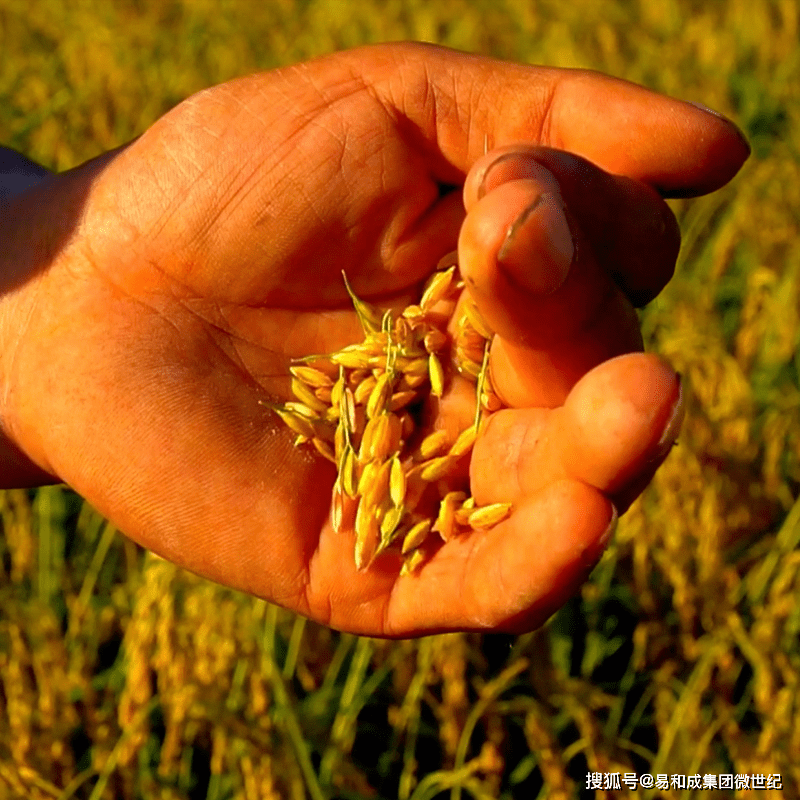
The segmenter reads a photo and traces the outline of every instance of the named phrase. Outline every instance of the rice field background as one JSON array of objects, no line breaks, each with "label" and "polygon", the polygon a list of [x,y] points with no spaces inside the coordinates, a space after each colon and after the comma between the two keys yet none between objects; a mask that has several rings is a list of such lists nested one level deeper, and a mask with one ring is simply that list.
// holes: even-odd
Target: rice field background
[{"label": "rice field background", "polygon": [[[675,280],[641,315],[647,346],[665,356],[685,377],[690,397],[684,433],[654,482],[621,522],[618,535],[583,591],[539,631],[523,636],[451,634],[395,643],[338,634],[259,601],[201,580],[143,552],[64,487],[0,492],[0,798],[214,800],[357,798],[410,799],[800,797],[800,105],[800,11],[796,0],[540,0],[361,0],[127,0],[0,0],[0,141],[59,171],[131,139],[186,95],[230,77],[369,42],[413,38],[520,61],[599,69],[717,109],[735,119],[751,141],[754,154],[732,184],[709,198],[673,202],[685,239]],[[586,772],[698,775],[781,775],[783,789],[586,789]]]}]

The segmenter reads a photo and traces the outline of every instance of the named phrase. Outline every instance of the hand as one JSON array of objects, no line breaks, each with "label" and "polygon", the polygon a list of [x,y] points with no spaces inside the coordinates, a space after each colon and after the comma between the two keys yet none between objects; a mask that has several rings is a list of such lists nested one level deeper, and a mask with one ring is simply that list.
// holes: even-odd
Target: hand
[{"label": "hand", "polygon": [[[0,334],[3,426],[16,473],[31,481],[64,480],[137,542],[201,575],[260,596],[334,627],[370,635],[405,636],[451,629],[530,629],[542,622],[581,585],[604,547],[611,518],[636,496],[665,455],[680,423],[678,379],[658,358],[634,352],[642,348],[633,305],[652,298],[670,278],[678,248],[677,225],[660,195],[710,192],[730,179],[747,156],[747,146],[732,124],[692,106],[598,74],[524,67],[423,45],[397,44],[364,48],[218,86],[187,99],[129,145],[43,183],[12,201],[2,222],[5,286]],[[258,400],[289,397],[287,365],[294,356],[334,350],[361,337],[341,276],[344,268],[361,298],[398,309],[415,300],[428,273],[456,243],[469,290],[497,334],[492,352],[494,385],[511,408],[495,414],[473,454],[470,481],[478,502],[512,501],[515,512],[496,528],[447,543],[416,576],[398,577],[399,560],[387,554],[362,573],[355,570],[351,532],[333,533],[328,520],[334,468],[316,454],[292,447],[292,436]],[[474,409],[455,379],[434,424],[466,427]]]}]

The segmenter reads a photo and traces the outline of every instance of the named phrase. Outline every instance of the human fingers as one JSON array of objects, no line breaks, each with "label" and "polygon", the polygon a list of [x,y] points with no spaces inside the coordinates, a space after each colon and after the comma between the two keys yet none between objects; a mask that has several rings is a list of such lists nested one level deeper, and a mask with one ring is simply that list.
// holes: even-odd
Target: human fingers
[{"label": "human fingers", "polygon": [[581,379],[560,409],[505,409],[492,415],[474,447],[470,471],[470,487],[478,505],[504,501],[513,505],[512,515],[492,528],[453,538],[435,552],[420,572],[397,581],[384,613],[387,635],[399,635],[398,631],[429,632],[459,629],[530,630],[542,623],[575,592],[590,573],[608,543],[618,517],[637,496],[672,447],[682,422],[683,406],[679,378],[669,366],[655,356],[636,353],[605,362]]},{"label": "human fingers", "polygon": [[671,368],[654,354],[635,353],[612,359],[598,366],[581,379],[559,409],[506,409],[491,415],[474,449],[471,464],[471,487],[477,503],[506,502],[517,503],[535,494],[553,480],[575,480],[593,487],[613,499],[621,514],[647,483],[674,445],[683,417],[683,396],[679,378]]},{"label": "human fingers", "polygon": [[569,599],[586,579],[600,556],[614,528],[617,516],[613,506],[599,491],[577,481],[561,480],[547,485],[518,504],[509,518],[490,529],[453,539],[438,550],[418,573],[401,577],[395,585],[384,615],[387,635],[415,635],[457,630],[488,630],[520,633],[536,628]]},{"label": "human fingers", "polygon": [[505,147],[479,158],[467,175],[463,195],[467,213],[471,212],[483,197],[505,183],[516,180],[533,179],[553,187],[550,191],[557,191],[570,213],[575,219],[593,254],[635,306],[642,306],[654,298],[671,279],[680,246],[679,227],[670,208],[652,187],[627,177],[611,175],[582,158],[565,152],[527,144],[518,144]]},{"label": "human fingers", "polygon": [[[580,222],[565,205],[558,184],[550,172],[538,166],[526,177],[500,184],[472,206],[459,235],[459,265],[468,290],[460,303],[475,302],[489,329],[495,332],[491,354],[491,383],[505,404],[514,407],[559,406],[571,388],[584,373],[608,358],[642,348],[637,316],[627,298],[595,255],[592,245]],[[461,309],[456,310],[456,320],[461,317]]]},{"label": "human fingers", "polygon": [[489,150],[517,141],[529,141],[578,154],[611,173],[625,175],[649,184],[666,196],[689,196],[710,192],[730,181],[750,153],[746,140],[732,122],[697,105],[665,96],[623,80],[587,70],[547,68],[510,63],[430,45],[403,43],[360,48],[345,55],[365,81],[370,82],[409,136],[417,138],[443,183],[458,184],[488,143]]}]

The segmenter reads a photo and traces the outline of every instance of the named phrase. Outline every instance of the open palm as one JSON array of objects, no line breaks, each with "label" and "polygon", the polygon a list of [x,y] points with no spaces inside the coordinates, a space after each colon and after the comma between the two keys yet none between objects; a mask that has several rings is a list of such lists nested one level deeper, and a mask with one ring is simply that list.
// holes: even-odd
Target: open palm
[{"label": "open palm", "polygon": [[[657,359],[637,352],[641,345],[633,306],[653,298],[670,277],[679,245],[676,225],[660,195],[709,192],[731,179],[748,151],[730,124],[687,105],[599,75],[523,67],[408,43],[366,48],[217,86],[185,101],[129,145],[52,180],[24,196],[20,205],[41,226],[64,223],[63,208],[80,206],[81,212],[28,279],[7,302],[4,417],[12,440],[40,470],[70,484],[133,539],[195,572],[261,596],[340,629],[375,635],[403,636],[449,629],[527,629],[539,624],[581,584],[602,551],[610,521],[644,488],[677,433],[679,386],[675,373]],[[494,331],[492,380],[508,408],[495,414],[473,451],[470,486],[479,503],[513,502],[514,513],[497,527],[446,543],[417,575],[399,577],[400,560],[389,554],[357,573],[351,531],[333,532],[329,520],[334,467],[311,450],[293,448],[291,434],[259,401],[289,398],[288,364],[296,356],[335,350],[362,337],[340,274],[345,269],[358,295],[379,306],[399,309],[414,301],[439,258],[456,247],[468,290]],[[471,392],[455,378],[429,425],[453,430],[467,427],[475,411]]]}]

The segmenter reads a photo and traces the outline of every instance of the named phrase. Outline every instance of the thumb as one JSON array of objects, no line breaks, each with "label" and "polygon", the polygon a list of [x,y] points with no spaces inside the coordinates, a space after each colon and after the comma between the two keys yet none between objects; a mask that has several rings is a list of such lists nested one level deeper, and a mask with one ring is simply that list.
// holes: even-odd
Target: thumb
[{"label": "thumb", "polygon": [[536,162],[528,162],[524,177],[515,178],[494,187],[471,205],[459,237],[459,263],[468,291],[460,302],[475,304],[488,325],[495,333],[491,356],[493,386],[508,406],[559,406],[577,380],[591,368],[613,356],[641,349],[638,321],[632,305],[594,255],[593,249],[577,220],[566,207],[555,175]]}]

